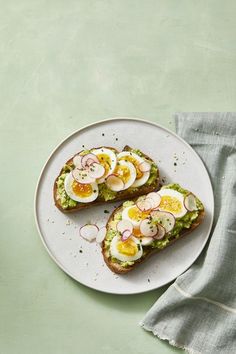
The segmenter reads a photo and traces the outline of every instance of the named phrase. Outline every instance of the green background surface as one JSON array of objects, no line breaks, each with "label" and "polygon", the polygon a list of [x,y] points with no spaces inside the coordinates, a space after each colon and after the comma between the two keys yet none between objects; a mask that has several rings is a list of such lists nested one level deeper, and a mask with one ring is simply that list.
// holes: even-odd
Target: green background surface
[{"label": "green background surface", "polygon": [[236,111],[236,2],[211,0],[159,1],[116,0],[98,1],[40,0],[4,1],[0,0],[0,141],[1,177],[0,220],[0,354],[115,354],[124,353],[135,354],[170,353],[181,352],[141,329],[138,324],[150,307],[166,288],[134,296],[119,296],[100,293],[78,284],[61,271],[50,258],[44,248],[37,233],[33,213],[33,198],[37,180],[41,169],[52,149],[67,135],[80,127],[98,120],[116,116],[132,116],[152,120],[173,129],[172,114],[176,111]]}]

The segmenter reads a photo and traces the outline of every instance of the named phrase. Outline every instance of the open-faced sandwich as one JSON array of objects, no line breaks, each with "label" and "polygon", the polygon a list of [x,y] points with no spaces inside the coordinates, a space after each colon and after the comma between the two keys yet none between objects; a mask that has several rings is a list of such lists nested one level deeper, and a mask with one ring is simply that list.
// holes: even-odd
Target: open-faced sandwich
[{"label": "open-faced sandwich", "polygon": [[100,147],[82,151],[66,162],[55,181],[53,193],[55,204],[61,211],[66,212],[76,211],[88,207],[111,201],[118,201],[137,197],[153,191],[157,189],[159,184],[159,173],[158,168],[152,159],[139,150],[133,149],[126,145],[121,153],[115,149],[110,147]]},{"label": "open-faced sandwich", "polygon": [[126,273],[130,271],[152,254],[165,248],[196,228],[202,221],[204,217],[204,207],[202,203],[194,194],[177,184],[164,185],[158,192],[152,192],[146,195],[131,201],[125,201],[121,206],[114,210],[107,223],[106,228],[105,237],[102,243],[102,252],[107,265],[114,273]]}]

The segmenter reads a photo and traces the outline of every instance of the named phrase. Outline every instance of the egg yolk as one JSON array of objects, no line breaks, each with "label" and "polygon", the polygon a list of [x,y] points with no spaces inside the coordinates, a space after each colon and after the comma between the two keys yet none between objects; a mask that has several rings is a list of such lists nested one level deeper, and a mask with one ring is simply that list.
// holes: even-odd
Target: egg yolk
[{"label": "egg yolk", "polygon": [[135,206],[134,207],[129,209],[128,211],[128,215],[130,219],[137,221],[140,221],[146,218],[149,214],[147,212],[143,212],[140,210]]},{"label": "egg yolk", "polygon": [[87,197],[91,195],[93,191],[92,186],[89,184],[81,184],[75,181],[73,181],[72,185],[72,189],[75,195],[76,195],[80,197]]},{"label": "egg yolk", "polygon": [[136,229],[134,228],[132,232],[132,233],[135,237],[139,237],[138,238],[142,236],[142,232],[141,234],[140,229]]},{"label": "egg yolk", "polygon": [[159,206],[160,209],[163,210],[170,212],[175,213],[181,212],[182,208],[182,203],[177,198],[169,196],[162,196],[160,205]]},{"label": "egg yolk", "polygon": [[120,159],[122,160],[128,161],[130,162],[135,166],[136,172],[136,179],[140,179],[143,175],[143,174],[139,169],[138,167],[139,163],[134,157],[130,156],[125,156]]},{"label": "egg yolk", "polygon": [[105,173],[106,175],[109,171],[111,166],[111,159],[109,155],[105,154],[98,154],[97,157],[100,163],[105,169]]},{"label": "egg yolk", "polygon": [[124,183],[127,183],[129,181],[130,177],[130,171],[128,167],[123,165],[117,165],[115,170],[114,173],[121,178]]},{"label": "egg yolk", "polygon": [[119,253],[123,254],[127,256],[134,256],[138,252],[138,248],[136,243],[131,239],[127,239],[126,241],[119,241],[116,246],[116,247],[119,252]]}]

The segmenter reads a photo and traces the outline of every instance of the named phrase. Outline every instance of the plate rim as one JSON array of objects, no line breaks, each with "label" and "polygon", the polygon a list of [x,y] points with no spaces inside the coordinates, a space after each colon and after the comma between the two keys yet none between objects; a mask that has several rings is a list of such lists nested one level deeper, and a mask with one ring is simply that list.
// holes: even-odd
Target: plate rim
[{"label": "plate rim", "polygon": [[[153,290],[161,288],[172,282],[189,269],[201,254],[209,238],[211,231],[214,219],[214,215],[215,205],[213,188],[209,174],[203,161],[197,152],[193,148],[191,145],[175,132],[169,129],[162,125],[146,119],[135,117],[116,116],[118,117],[107,118],[85,125],[80,128],[75,130],[60,141],[52,151],[49,155],[42,168],[41,168],[39,176],[37,180],[34,195],[34,217],[36,228],[44,247],[49,255],[59,268],[67,275],[80,284],[88,288],[104,293],[108,294],[121,295],[132,295],[146,293]],[[104,290],[100,289],[95,286],[91,286],[77,279],[71,274],[69,270],[60,263],[52,253],[47,245],[41,232],[38,220],[37,213],[37,201],[40,184],[44,171],[48,163],[57,150],[72,137],[78,133],[88,128],[104,123],[108,122],[119,121],[117,120],[132,121],[136,121],[152,125],[157,128],[164,130],[169,134],[173,135],[189,148],[199,161],[207,174],[210,186],[210,190],[212,197],[212,212],[209,227],[206,233],[207,235],[198,252],[189,265],[179,275],[172,278],[160,286],[155,286],[144,290],[140,290],[132,292],[120,292]]]}]

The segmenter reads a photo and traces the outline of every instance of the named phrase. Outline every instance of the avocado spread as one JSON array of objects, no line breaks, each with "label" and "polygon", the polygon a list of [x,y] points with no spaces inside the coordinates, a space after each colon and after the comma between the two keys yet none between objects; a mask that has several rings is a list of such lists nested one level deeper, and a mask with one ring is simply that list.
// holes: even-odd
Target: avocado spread
[{"label": "avocado spread", "polygon": [[[143,257],[145,254],[150,248],[155,248],[162,249],[166,247],[170,241],[179,237],[182,230],[190,228],[192,224],[197,218],[200,212],[204,209],[203,205],[197,197],[196,200],[197,210],[190,212],[189,210],[182,218],[176,218],[175,226],[170,232],[166,234],[164,238],[160,240],[154,240],[152,244],[143,248]],[[109,252],[110,244],[113,238],[114,237],[119,235],[118,231],[117,231],[115,226],[117,221],[122,219],[122,212],[120,211],[115,214],[114,221],[110,223],[105,242],[105,246],[108,258],[110,254]],[[162,189],[173,189],[177,191],[185,196],[189,194],[189,191],[184,189],[178,184],[170,184],[162,187]],[[119,263],[123,267],[128,267],[135,263],[134,261],[130,262],[123,262],[113,257],[111,259],[112,262]],[[129,207],[135,203],[132,201],[127,201],[123,203],[123,208]]]},{"label": "avocado spread", "polygon": [[[60,199],[61,205],[63,209],[68,209],[73,208],[79,203],[70,198],[67,194],[64,187],[64,182],[67,174],[71,172],[74,167],[73,165],[65,165],[61,173],[56,182],[57,186],[57,199]],[[115,192],[108,188],[105,183],[98,184],[99,192],[98,199],[100,200],[109,201],[115,199],[119,192]],[[149,179],[147,180],[146,185],[150,185],[154,183],[157,177],[158,169],[156,165],[152,162]],[[131,194],[136,192],[139,188],[133,188],[131,187],[127,189],[127,193]],[[137,150],[131,150],[131,152],[135,153],[143,158],[145,158],[141,151]],[[91,150],[84,150],[81,154],[83,155],[88,154]]]},{"label": "avocado spread", "polygon": [[66,209],[75,207],[77,204],[77,202],[71,199],[67,194],[65,190],[64,183],[66,177],[68,173],[70,173],[74,166],[66,165],[65,165],[62,170],[62,172],[61,174],[58,178],[56,183],[57,185],[57,199],[60,199],[60,201],[62,208]]}]

